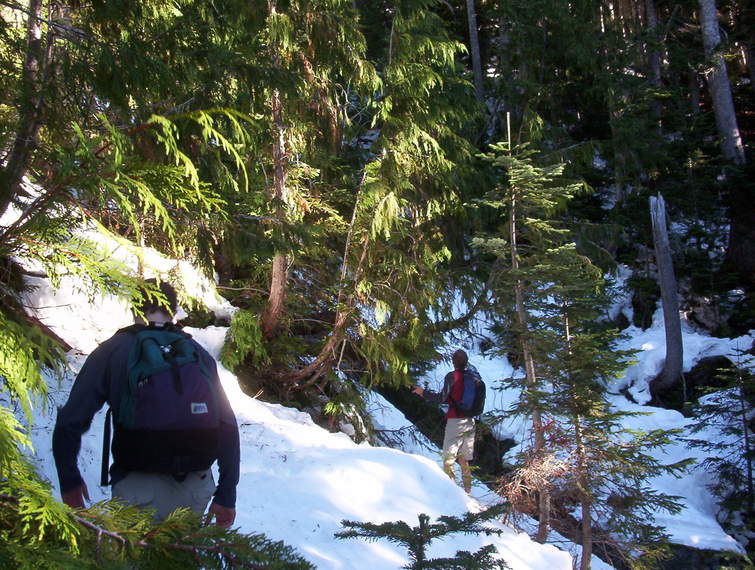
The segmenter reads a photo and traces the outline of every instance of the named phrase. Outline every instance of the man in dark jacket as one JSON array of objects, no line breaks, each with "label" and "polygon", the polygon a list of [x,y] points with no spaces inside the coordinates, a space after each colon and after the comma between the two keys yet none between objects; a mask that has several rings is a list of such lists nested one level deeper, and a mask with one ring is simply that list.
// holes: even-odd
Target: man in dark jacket
[{"label": "man in dark jacket", "polygon": [[[114,462],[109,470],[113,497],[130,504],[155,510],[155,520],[161,520],[178,507],[187,507],[201,515],[212,497],[209,513],[220,527],[229,527],[235,520],[236,487],[239,479],[240,450],[238,429],[235,417],[219,380],[215,360],[195,341],[189,338],[195,349],[202,368],[207,371],[210,381],[216,383],[219,402],[220,419],[216,457],[219,470],[219,481],[216,488],[210,467],[213,459],[209,459],[198,469],[185,472],[127,470],[122,465],[125,452],[125,431],[116,421],[112,450]],[[92,352],[76,378],[67,403],[59,409],[53,437],[53,453],[59,478],[62,501],[73,508],[83,508],[89,499],[87,487],[81,476],[77,463],[82,434],[89,429],[94,415],[107,402],[113,410],[119,410],[123,383],[128,382],[128,358],[137,336],[127,329],[122,329]],[[161,281],[159,288],[170,309],[148,298],[135,311],[135,322],[156,329],[170,328],[177,305],[176,291],[167,283]],[[146,438],[141,444],[146,454],[149,450],[150,438]]]},{"label": "man in dark jacket", "polygon": [[473,458],[475,431],[475,418],[464,417],[458,412],[454,404],[461,401],[464,387],[464,371],[468,366],[468,357],[465,351],[457,350],[452,357],[454,370],[445,375],[443,389],[439,394],[416,386],[412,392],[430,401],[449,405],[446,414],[446,425],[442,452],[444,469],[451,479],[455,480],[453,463],[458,462],[461,469],[463,487],[468,495],[471,491],[471,472],[469,461]]}]

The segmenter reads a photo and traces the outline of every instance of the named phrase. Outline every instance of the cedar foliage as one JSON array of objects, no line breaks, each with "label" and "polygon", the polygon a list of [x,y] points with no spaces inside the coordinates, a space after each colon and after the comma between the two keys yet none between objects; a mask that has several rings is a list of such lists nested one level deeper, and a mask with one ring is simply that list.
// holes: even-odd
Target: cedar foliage
[{"label": "cedar foliage", "polygon": [[[722,314],[721,333],[750,330],[752,301],[752,186],[745,169],[735,170],[721,160],[703,77],[710,64],[702,48],[695,3],[657,3],[659,30],[648,29],[647,3],[574,2],[503,0],[477,4],[483,68],[488,71],[486,111],[475,102],[465,41],[464,3],[457,0],[297,0],[292,2],[221,0],[70,2],[34,0],[25,4],[7,1],[0,10],[0,292],[0,375],[3,385],[1,454],[9,472],[26,473],[16,451],[30,426],[14,424],[46,390],[38,366],[60,367],[61,349],[27,321],[23,304],[32,265],[55,284],[74,276],[95,295],[108,292],[128,299],[139,295],[137,276],[95,240],[84,239],[78,229],[95,227],[127,248],[145,245],[177,257],[186,257],[219,274],[222,289],[239,308],[223,358],[246,378],[264,377],[270,393],[305,399],[312,393],[335,395],[329,411],[354,407],[341,404],[335,370],[400,387],[434,355],[444,331],[466,339],[465,324],[509,284],[494,251],[479,252],[470,247],[469,235],[499,232],[495,208],[464,208],[496,185],[497,175],[474,158],[478,151],[495,151],[510,112],[513,142],[541,148],[551,174],[555,158],[565,162],[564,173],[586,179],[598,192],[570,195],[568,211],[558,199],[547,215],[579,227],[578,250],[604,269],[619,261],[650,274],[642,253],[648,246],[647,195],[661,191],[686,222],[679,236],[686,245],[678,260],[684,287],[708,298]],[[747,40],[748,2],[736,0],[721,7],[720,24],[733,40],[724,44],[740,118],[751,115],[751,90],[740,54],[752,49]],[[264,336],[260,321],[269,305],[272,266],[286,258],[283,305],[272,339]],[[563,234],[566,224],[534,223],[521,251]],[[664,53],[659,83],[650,69],[649,55],[658,49]],[[499,350],[506,351],[512,339],[529,333],[513,327],[501,334]],[[460,290],[471,309],[459,318],[452,301]],[[556,277],[565,269],[553,260],[544,260]],[[533,405],[543,387],[530,387]],[[272,194],[277,179],[286,192]]]},{"label": "cedar foliage", "polygon": [[[31,183],[5,183],[0,190],[2,225],[0,296],[2,406],[0,410],[0,499],[3,541],[0,557],[11,567],[79,568],[100,566],[181,567],[199,562],[207,567],[311,567],[288,548],[258,535],[246,536],[214,527],[199,527],[189,513],[179,513],[153,529],[148,513],[116,507],[95,507],[77,514],[53,499],[49,484],[39,478],[28,459],[33,406],[46,395],[46,377],[53,379],[64,367],[63,352],[57,342],[41,332],[26,316],[24,304],[29,266],[56,286],[73,277],[94,296],[108,293],[136,300],[156,292],[140,289],[141,277],[95,239],[83,238],[83,230],[98,231],[128,250],[147,242],[179,258],[188,251],[201,260],[197,235],[214,220],[224,220],[224,201],[208,180],[197,153],[218,157],[238,179],[232,186],[238,191],[246,190],[245,167],[238,150],[246,144],[251,119],[235,109],[219,108],[157,114],[133,107],[124,114],[119,106],[138,102],[138,87],[131,85],[134,98],[109,100],[88,79],[99,79],[85,64],[85,69],[70,68],[68,57],[82,57],[75,63],[83,65],[92,54],[86,47],[108,50],[108,42],[94,39],[98,30],[114,42],[113,28],[98,29],[109,16],[102,5],[94,4],[76,14],[50,2],[45,23],[48,45],[46,73],[62,73],[69,82],[45,84],[48,106],[20,114],[18,120],[45,123],[23,168]],[[159,4],[139,3],[140,19],[156,25],[173,24],[175,15]],[[68,29],[64,17],[82,17],[82,42],[64,56],[58,44],[72,40],[58,33]],[[24,52],[23,40],[4,43],[5,60]],[[98,103],[83,112],[67,98],[83,95]],[[128,54],[134,37],[125,32],[121,38],[121,54]],[[135,72],[147,60],[131,61]],[[13,26],[3,20],[10,34],[3,39],[13,38]],[[13,129],[4,129],[4,148]],[[8,113],[6,127],[13,124],[13,113]],[[26,19],[33,21],[37,13],[31,12]]]},{"label": "cedar foliage", "polygon": [[59,569],[104,568],[239,568],[280,570],[313,569],[312,565],[280,541],[273,541],[260,534],[247,535],[212,525],[200,525],[199,515],[180,508],[158,524],[152,522],[151,513],[137,507],[120,505],[116,502],[98,503],[85,510],[73,512],[59,503],[50,501],[48,489],[37,479],[45,493],[19,498],[4,493],[0,497],[3,542],[0,548],[0,560],[4,566],[22,569],[41,568]]}]

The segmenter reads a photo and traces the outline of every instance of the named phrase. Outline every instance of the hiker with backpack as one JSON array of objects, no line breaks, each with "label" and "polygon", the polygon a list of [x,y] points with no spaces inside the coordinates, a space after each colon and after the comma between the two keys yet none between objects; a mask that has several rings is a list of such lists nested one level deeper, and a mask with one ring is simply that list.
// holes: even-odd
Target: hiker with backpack
[{"label": "hiker with backpack", "polygon": [[469,462],[473,457],[475,434],[475,416],[482,414],[485,397],[485,386],[474,366],[470,365],[465,351],[457,350],[452,354],[453,371],[446,374],[442,391],[437,393],[417,386],[411,391],[429,401],[448,405],[442,452],[444,469],[451,479],[455,481],[453,462],[460,463],[463,487],[468,495],[471,491],[471,470]]},{"label": "hiker with backpack", "polygon": [[[167,282],[160,282],[159,291],[167,302],[167,307],[145,294],[144,301],[134,308],[135,324],[118,331],[89,355],[75,381],[66,404],[59,409],[53,436],[53,450],[63,502],[73,508],[84,508],[90,496],[77,464],[82,434],[89,429],[94,415],[106,402],[111,406],[107,416],[104,441],[102,485],[112,484],[112,496],[128,504],[155,510],[155,521],[162,520],[177,508],[185,507],[202,514],[212,498],[208,513],[219,527],[229,527],[235,520],[236,487],[239,479],[240,463],[239,433],[235,417],[219,380],[215,360],[198,343],[171,323],[177,307],[177,293]],[[114,426],[112,448],[113,462],[108,475],[110,416],[112,412]],[[214,460],[218,462],[219,480],[216,488],[211,469]]]}]

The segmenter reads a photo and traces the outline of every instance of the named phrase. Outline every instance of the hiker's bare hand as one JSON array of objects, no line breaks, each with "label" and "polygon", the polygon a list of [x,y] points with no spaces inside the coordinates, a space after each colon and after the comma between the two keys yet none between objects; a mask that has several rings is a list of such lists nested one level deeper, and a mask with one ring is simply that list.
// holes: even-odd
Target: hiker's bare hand
[{"label": "hiker's bare hand", "polygon": [[215,524],[223,528],[228,528],[235,521],[236,512],[234,508],[224,507],[213,502],[209,508],[209,514],[215,516]]},{"label": "hiker's bare hand", "polygon": [[412,393],[416,394],[423,397],[424,389],[418,386],[416,386],[412,389]]},{"label": "hiker's bare hand", "polygon": [[71,508],[78,509],[85,508],[86,506],[85,502],[90,500],[86,484],[83,481],[80,485],[68,491],[61,494],[62,501]]}]

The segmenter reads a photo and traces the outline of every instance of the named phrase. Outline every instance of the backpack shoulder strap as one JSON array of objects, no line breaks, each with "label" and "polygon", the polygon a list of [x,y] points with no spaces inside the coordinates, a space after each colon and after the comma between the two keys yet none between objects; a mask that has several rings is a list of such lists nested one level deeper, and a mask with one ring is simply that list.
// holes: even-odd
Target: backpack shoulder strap
[{"label": "backpack shoulder strap", "polygon": [[110,443],[111,435],[112,413],[112,408],[108,407],[105,418],[102,453],[101,479],[100,486],[107,486],[109,483],[109,465]]}]

